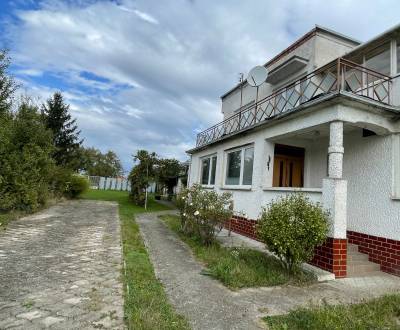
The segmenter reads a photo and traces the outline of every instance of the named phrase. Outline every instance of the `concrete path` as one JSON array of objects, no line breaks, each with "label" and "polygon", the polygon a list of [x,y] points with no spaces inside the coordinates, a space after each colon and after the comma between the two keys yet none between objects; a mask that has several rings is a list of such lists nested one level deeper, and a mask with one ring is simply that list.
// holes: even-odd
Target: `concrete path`
[{"label": "concrete path", "polygon": [[0,232],[0,329],[40,329],[44,328],[65,329],[124,329],[123,320],[123,308],[122,285],[120,281],[121,261],[120,228],[117,205],[109,202],[83,201],[69,201],[55,206],[43,212],[10,223],[6,231]]},{"label": "concrete path", "polygon": [[324,283],[320,283],[305,287],[281,286],[266,288],[255,288],[236,291],[231,291],[215,280],[207,276],[201,275],[201,271],[204,267],[196,261],[188,247],[158,219],[158,215],[169,212],[159,212],[161,213],[140,214],[136,219],[150,254],[157,276],[165,286],[167,294],[179,313],[186,316],[194,329],[255,329],[261,327],[260,316],[283,314],[294,308],[311,304],[321,304],[326,302],[331,304],[360,302],[364,299],[375,297],[387,293],[400,292],[400,278],[388,275],[365,278],[356,278],[336,280]]}]

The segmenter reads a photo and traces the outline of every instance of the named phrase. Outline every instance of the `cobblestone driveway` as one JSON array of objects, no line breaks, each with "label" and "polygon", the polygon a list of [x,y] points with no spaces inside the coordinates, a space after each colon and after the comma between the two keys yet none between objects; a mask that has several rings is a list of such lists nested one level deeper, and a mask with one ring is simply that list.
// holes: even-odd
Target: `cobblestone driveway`
[{"label": "cobblestone driveway", "polygon": [[84,201],[69,201],[50,208],[43,212],[10,223],[6,231],[0,232],[0,329],[40,329],[44,328],[65,329],[123,329],[123,309],[122,286],[120,281],[121,263],[120,229],[116,204],[108,202]]}]

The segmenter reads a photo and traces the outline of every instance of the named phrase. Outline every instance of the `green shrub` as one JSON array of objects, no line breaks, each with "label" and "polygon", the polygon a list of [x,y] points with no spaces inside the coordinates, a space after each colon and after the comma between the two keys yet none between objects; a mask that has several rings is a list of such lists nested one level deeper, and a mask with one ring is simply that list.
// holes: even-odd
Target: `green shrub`
[{"label": "green shrub", "polygon": [[312,258],[315,247],[323,243],[326,239],[328,228],[328,213],[322,209],[321,204],[311,202],[308,198],[301,194],[291,194],[270,203],[268,207],[263,209],[262,213],[256,228],[258,237],[266,244],[267,249],[276,254],[287,269],[292,272],[296,271],[301,263],[308,261]]},{"label": "green shrub", "polygon": [[54,168],[54,161],[51,156],[54,149],[51,138],[51,132],[45,128],[37,108],[28,103],[22,103],[14,114],[0,116],[0,210],[9,211],[7,210],[17,209],[25,211],[34,211],[44,204],[49,194],[49,186],[51,174]]},{"label": "green shrub", "polygon": [[68,197],[74,198],[78,197],[81,194],[85,192],[89,189],[89,181],[84,177],[83,176],[74,174],[73,176],[72,174],[68,183],[67,192],[66,191]]},{"label": "green shrub", "polygon": [[232,206],[231,194],[227,193],[224,193],[220,195],[213,190],[209,191],[202,189],[200,185],[194,185],[190,188],[185,190],[178,195],[176,203],[179,210],[180,210],[181,226],[181,230],[187,235],[194,235],[198,237],[204,245],[210,245],[215,239],[216,235],[222,228],[226,221],[228,221],[232,216]]}]

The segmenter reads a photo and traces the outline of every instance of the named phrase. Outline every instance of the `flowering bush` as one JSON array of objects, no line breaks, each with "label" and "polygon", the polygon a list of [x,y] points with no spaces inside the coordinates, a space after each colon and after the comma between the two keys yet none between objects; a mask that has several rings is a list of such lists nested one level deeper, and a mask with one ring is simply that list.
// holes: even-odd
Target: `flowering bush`
[{"label": "flowering bush", "polygon": [[188,235],[196,235],[206,245],[211,244],[215,239],[216,235],[222,228],[225,222],[231,218],[233,213],[231,205],[232,205],[231,194],[227,193],[219,194],[213,190],[207,191],[202,189],[200,185],[194,185],[190,188],[185,190],[177,196],[176,204],[180,211],[181,223],[181,230]]},{"label": "flowering bush", "polygon": [[268,249],[279,257],[285,267],[291,272],[295,271],[302,262],[308,261],[312,258],[315,246],[322,244],[326,239],[328,228],[328,213],[324,211],[319,203],[312,203],[308,198],[301,194],[291,194],[270,203],[268,208],[264,208],[256,228],[258,236],[266,245]]}]

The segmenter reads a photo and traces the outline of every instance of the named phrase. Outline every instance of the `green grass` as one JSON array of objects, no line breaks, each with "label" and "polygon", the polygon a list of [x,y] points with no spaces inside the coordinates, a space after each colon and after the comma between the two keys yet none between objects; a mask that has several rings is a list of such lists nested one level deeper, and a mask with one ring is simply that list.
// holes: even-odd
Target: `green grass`
[{"label": "green grass", "polygon": [[0,214],[0,229],[1,229],[5,230],[8,224],[8,223],[21,217],[27,214],[19,211],[9,211],[11,212],[1,213]]},{"label": "green grass", "polygon": [[360,304],[316,307],[310,309],[302,308],[292,311],[288,315],[269,317],[264,318],[270,330],[282,330],[286,329],[297,330],[317,329],[330,330],[346,330],[350,329],[354,330],[375,329],[400,329],[400,295],[390,295]]},{"label": "green grass", "polygon": [[[145,212],[144,208],[136,205],[129,201],[127,192],[113,191],[91,190],[80,197],[84,199],[114,201],[119,203],[119,213],[121,224],[121,230],[124,260],[126,264],[126,277],[123,273],[125,296],[125,316],[128,329],[190,329],[184,318],[176,314],[173,308],[168,301],[162,285],[156,278],[154,274],[154,270],[140,235],[138,226],[135,222],[134,218],[135,214]],[[148,212],[165,210],[169,209],[163,205],[156,203],[151,197],[148,207]],[[127,292],[126,283],[129,287],[129,292]]]},{"label": "green grass", "polygon": [[311,275],[303,273],[292,275],[288,274],[283,268],[277,259],[255,250],[242,248],[238,249],[222,247],[220,244],[216,243],[210,246],[204,246],[195,238],[184,235],[180,230],[179,216],[160,216],[163,220],[182,240],[190,246],[195,255],[200,261],[204,262],[207,268],[203,273],[211,276],[221,281],[223,284],[232,289],[236,289],[248,287],[273,286],[289,283],[298,285],[308,283],[313,280]]}]

